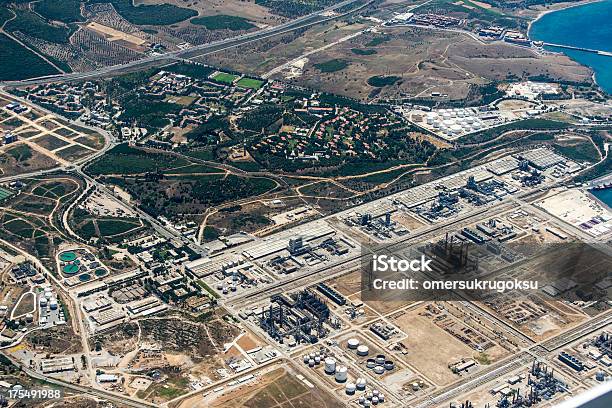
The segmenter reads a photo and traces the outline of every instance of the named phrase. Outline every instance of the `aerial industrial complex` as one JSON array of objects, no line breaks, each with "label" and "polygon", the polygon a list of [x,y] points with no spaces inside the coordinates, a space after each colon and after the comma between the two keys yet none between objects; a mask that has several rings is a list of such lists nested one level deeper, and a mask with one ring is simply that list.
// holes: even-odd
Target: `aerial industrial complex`
[{"label": "aerial industrial complex", "polygon": [[611,186],[612,99],[594,82],[592,72],[529,36],[529,23],[549,9],[540,2],[314,0],[132,3],[120,1],[9,2],[0,15],[0,42],[23,61],[21,68],[0,62],[0,407],[272,407],[547,408],[612,388],[612,210],[606,194]]}]

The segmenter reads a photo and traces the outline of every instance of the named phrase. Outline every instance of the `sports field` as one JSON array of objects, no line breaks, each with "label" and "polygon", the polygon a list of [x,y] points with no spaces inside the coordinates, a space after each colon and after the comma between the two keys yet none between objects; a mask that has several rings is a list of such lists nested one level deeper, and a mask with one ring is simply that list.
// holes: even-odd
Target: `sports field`
[{"label": "sports field", "polygon": [[1,187],[0,188],[0,201],[2,201],[9,197],[13,195],[14,194],[10,191]]},{"label": "sports field", "polygon": [[254,89],[258,89],[262,87],[264,83],[264,81],[256,79],[243,77],[235,84],[237,85],[244,88]]},{"label": "sports field", "polygon": [[213,73],[212,79],[213,79],[218,82],[229,84],[232,84],[238,77],[239,76],[223,72],[218,72],[214,74]]}]

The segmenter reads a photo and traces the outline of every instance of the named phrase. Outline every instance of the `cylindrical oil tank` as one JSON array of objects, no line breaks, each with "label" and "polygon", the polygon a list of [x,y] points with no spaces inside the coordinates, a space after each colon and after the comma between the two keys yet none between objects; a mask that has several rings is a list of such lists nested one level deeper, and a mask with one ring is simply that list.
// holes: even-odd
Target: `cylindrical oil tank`
[{"label": "cylindrical oil tank", "polygon": [[369,348],[368,347],[364,345],[359,345],[357,349],[357,354],[360,356],[367,356],[369,352]]},{"label": "cylindrical oil tank", "polygon": [[309,359],[308,365],[310,366],[308,367],[314,367],[315,365],[315,360],[313,359]]},{"label": "cylindrical oil tank", "polygon": [[363,404],[364,408],[368,408],[372,405],[371,404],[369,400],[365,400]]},{"label": "cylindrical oil tank", "polygon": [[315,364],[318,364],[316,365],[320,364],[321,360],[321,358],[317,355],[314,360],[315,360]]},{"label": "cylindrical oil tank", "polygon": [[367,383],[366,379],[361,377],[356,380],[356,385],[357,389],[362,391],[365,390]]},{"label": "cylindrical oil tank", "polygon": [[377,405],[379,402],[379,398],[376,396],[375,395],[372,399],[372,403],[373,405]]},{"label": "cylindrical oil tank", "polygon": [[380,354],[376,356],[376,364],[382,365],[384,364],[386,360],[385,355],[381,354]]},{"label": "cylindrical oil tank", "polygon": [[360,343],[358,339],[354,338],[350,338],[347,343],[349,349],[357,349]]},{"label": "cylindrical oil tank", "polygon": [[363,395],[359,397],[358,402],[359,404],[363,405],[365,401],[366,401],[364,396]]},{"label": "cylindrical oil tank", "polygon": [[375,367],[376,363],[376,360],[372,358],[368,358],[366,362],[366,367],[371,369]]},{"label": "cylindrical oil tank", "polygon": [[378,389],[373,389],[372,392],[373,397],[378,397],[380,393]]},{"label": "cylindrical oil tank", "polygon": [[385,399],[384,394],[380,393],[378,397],[380,402],[381,402],[381,403],[385,401]]},{"label": "cylindrical oil tank", "polygon": [[303,359],[303,362],[306,364],[308,364],[309,360],[309,356],[307,355],[305,355]]},{"label": "cylindrical oil tank", "polygon": [[342,366],[342,367],[337,368],[335,375],[335,380],[338,382],[344,382],[347,380],[348,376],[348,370],[346,366]]},{"label": "cylindrical oil tank", "polygon": [[354,383],[348,382],[347,382],[345,386],[345,390],[348,395],[352,395],[354,394],[356,390],[356,386]]},{"label": "cylindrical oil tank", "polygon": [[326,358],[324,362],[325,366],[325,372],[328,374],[334,374],[336,370],[336,360],[333,358]]},{"label": "cylindrical oil tank", "polygon": [[385,371],[384,366],[380,365],[378,365],[373,368],[375,369],[373,369],[376,374],[383,374]]},{"label": "cylindrical oil tank", "polygon": [[387,360],[384,364],[384,368],[389,371],[394,369],[395,366],[393,361]]}]

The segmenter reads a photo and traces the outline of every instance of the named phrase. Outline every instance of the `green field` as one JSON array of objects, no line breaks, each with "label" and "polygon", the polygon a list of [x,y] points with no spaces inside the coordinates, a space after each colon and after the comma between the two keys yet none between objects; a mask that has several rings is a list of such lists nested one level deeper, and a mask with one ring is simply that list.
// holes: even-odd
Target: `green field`
[{"label": "green field", "polygon": [[198,13],[194,10],[180,7],[170,4],[148,5],[142,5],[134,6],[133,0],[91,0],[90,3],[111,3],[120,15],[130,22],[137,25],[171,25],[188,19],[197,16]]},{"label": "green field", "polygon": [[365,49],[353,48],[352,47],[351,52],[357,55],[361,55],[364,56],[377,54],[377,51],[373,49]]},{"label": "green field", "polygon": [[210,30],[219,30],[228,29],[234,31],[247,30],[255,27],[249,20],[243,17],[227,15],[213,15],[215,16],[198,17],[190,20],[191,23],[197,25],[201,25]]},{"label": "green field", "polygon": [[254,89],[258,89],[262,87],[265,82],[261,80],[250,78],[243,77],[235,84],[237,85],[244,88]]},{"label": "green field", "polygon": [[394,84],[401,79],[400,77],[396,76],[374,76],[369,78],[367,82],[370,86],[377,87],[382,87],[389,86]]},{"label": "green field", "polygon": [[20,162],[24,162],[32,158],[33,154],[31,149],[28,145],[22,144],[6,150],[6,153],[13,157],[16,161]]},{"label": "green field", "polygon": [[188,165],[190,163],[185,160],[171,155],[159,153],[153,153],[130,147],[126,143],[115,147],[107,152],[107,153],[87,167],[87,172],[94,175],[113,174],[133,174],[162,171],[175,167]]},{"label": "green field", "polygon": [[0,50],[2,50],[2,57],[0,60],[0,80],[17,80],[55,74],[60,72],[50,65],[41,58],[29,50],[25,48],[5,35],[0,32]]},{"label": "green field", "polygon": [[41,0],[41,1],[34,3],[34,10],[41,15],[50,20],[60,21],[65,23],[78,22],[85,20],[80,11],[80,0]]},{"label": "green field", "polygon": [[330,73],[339,71],[345,69],[349,65],[348,61],[341,59],[334,59],[313,65],[320,71],[326,73]]},{"label": "green field", "polygon": [[218,72],[211,78],[215,81],[222,83],[228,84],[232,84],[239,76],[223,72]]},{"label": "green field", "polygon": [[[35,13],[29,11],[19,10],[15,10],[16,15],[15,19],[7,22],[4,30],[10,32],[19,31],[26,35],[54,43],[61,44],[65,44],[69,42],[69,38],[76,28],[72,26],[71,27],[57,26],[48,24],[44,19]],[[19,61],[22,68],[24,65],[23,61]]]},{"label": "green field", "polygon": [[4,188],[0,187],[0,201],[2,201],[13,195],[14,194],[10,191]]}]

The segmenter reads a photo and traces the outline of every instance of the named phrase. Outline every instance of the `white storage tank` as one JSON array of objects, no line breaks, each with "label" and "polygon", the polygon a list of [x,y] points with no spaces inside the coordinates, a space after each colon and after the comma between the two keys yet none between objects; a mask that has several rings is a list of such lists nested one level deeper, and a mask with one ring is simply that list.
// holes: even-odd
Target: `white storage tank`
[{"label": "white storage tank", "polygon": [[328,374],[334,374],[336,370],[336,361],[335,359],[330,357],[331,358],[327,358],[324,360],[325,368],[325,372]]},{"label": "white storage tank", "polygon": [[348,376],[348,370],[346,366],[342,366],[337,369],[335,375],[335,380],[338,382],[344,382],[347,380]]},{"label": "white storage tank", "polygon": [[372,399],[372,403],[373,405],[377,405],[379,402],[379,398],[376,396],[375,395]]},{"label": "white storage tank", "polygon": [[352,395],[355,393],[356,389],[356,385],[350,382],[348,382],[347,384],[346,382],[345,390],[348,395]]},{"label": "white storage tank", "polygon": [[58,302],[54,299],[52,299],[49,303],[50,309],[53,310],[57,310],[58,306]]},{"label": "white storage tank", "polygon": [[394,363],[393,361],[387,360],[384,364],[384,368],[389,371],[394,369]]},{"label": "white storage tank", "polygon": [[322,359],[318,356],[316,356],[314,360],[315,360],[315,364],[318,364],[316,365],[320,364],[321,360]]},{"label": "white storage tank", "polygon": [[354,338],[350,338],[348,341],[348,348],[351,349],[357,349],[360,343],[358,339]]},{"label": "white storage tank", "polygon": [[375,361],[377,365],[382,365],[384,364],[386,360],[385,355],[381,354],[378,354]]},{"label": "white storage tank", "polygon": [[372,358],[369,358],[366,363],[366,367],[371,369],[375,367],[376,363],[376,360]]},{"label": "white storage tank", "polygon": [[373,368],[375,369],[373,369],[376,374],[382,374],[386,371],[385,370],[384,366],[380,365],[378,365]]},{"label": "white storage tank", "polygon": [[308,355],[305,355],[303,359],[303,362],[306,364],[308,364],[309,360],[310,359]]},{"label": "white storage tank", "polygon": [[45,297],[41,297],[40,300],[40,306],[42,307],[46,307],[47,305],[47,299]]},{"label": "white storage tank", "polygon": [[308,363],[309,367],[314,367],[315,365],[315,360],[311,358],[312,359],[309,359]]},{"label": "white storage tank", "polygon": [[361,377],[356,380],[356,385],[357,389],[362,391],[365,390],[366,386],[367,386],[367,382],[365,378],[364,378]]},{"label": "white storage tank", "polygon": [[357,349],[357,354],[360,356],[367,356],[369,352],[369,348],[368,347],[364,345],[359,345]]}]

